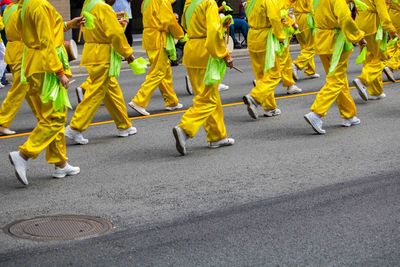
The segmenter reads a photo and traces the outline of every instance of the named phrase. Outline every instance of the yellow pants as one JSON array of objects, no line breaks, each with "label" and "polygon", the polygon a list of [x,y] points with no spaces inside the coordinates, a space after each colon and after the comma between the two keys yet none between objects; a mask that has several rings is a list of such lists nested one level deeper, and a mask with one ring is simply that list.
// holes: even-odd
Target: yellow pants
[{"label": "yellow pants", "polygon": [[293,78],[293,74],[292,59],[290,53],[290,45],[288,45],[288,46],[283,53],[279,58],[277,58],[280,62],[280,69],[283,87],[289,87],[295,84],[295,82]]},{"label": "yellow pants", "polygon": [[19,149],[22,154],[30,158],[37,158],[42,151],[46,148],[46,159],[48,163],[57,165],[67,161],[66,150],[65,129],[65,125],[67,118],[67,109],[62,112],[57,112],[54,110],[51,102],[45,104],[41,102],[40,96],[44,79],[44,74],[40,73],[27,77],[30,87],[28,92],[28,96],[36,109],[36,113],[39,119],[38,123],[28,138],[28,139]]},{"label": "yellow pants", "polygon": [[[342,54],[336,69],[332,75],[327,75],[326,80],[326,84],[322,87],[317,95],[315,100],[311,108],[311,111],[323,117],[326,116],[328,111],[332,104],[336,101],[339,109],[340,114],[342,118],[349,119],[356,116],[357,111],[355,103],[350,93],[350,89],[348,83],[347,72],[348,62],[352,51],[349,51]],[[323,64],[325,71],[328,74],[331,63],[332,55],[320,55],[321,60]]]},{"label": "yellow pants", "polygon": [[400,45],[398,41],[396,44],[396,45],[390,48],[389,47],[387,52],[390,58],[385,64],[388,68],[389,67],[394,70],[398,70],[400,67]]},{"label": "yellow pants", "polygon": [[147,53],[151,65],[148,73],[144,81],[136,95],[132,99],[133,102],[142,107],[145,108],[147,107],[151,99],[153,93],[157,87],[159,88],[164,100],[166,107],[172,107],[178,105],[178,98],[173,88],[172,70],[168,56],[163,48],[160,50],[148,50]]},{"label": "yellow pants", "polygon": [[118,129],[126,129],[132,126],[132,124],[128,117],[126,107],[122,93],[116,78],[108,76],[109,69],[109,65],[95,65],[93,66],[87,66],[87,70],[89,74],[89,78],[87,81],[88,88],[86,88],[85,96],[82,102],[78,105],[72,118],[70,125],[72,128],[81,132],[85,131],[88,127],[102,101],[103,102],[114,121]]},{"label": "yellow pants", "polygon": [[375,35],[364,36],[367,42],[367,54],[366,59],[363,64],[363,68],[360,76],[358,77],[368,89],[368,94],[374,96],[378,96],[383,93],[383,89],[382,72],[384,67],[383,58],[383,54],[380,49],[380,43],[375,40]]},{"label": "yellow pants", "polygon": [[188,68],[187,70],[194,93],[193,104],[191,108],[187,110],[182,117],[179,125],[190,138],[193,138],[201,127],[203,126],[207,134],[207,142],[213,142],[218,141],[227,137],[227,133],[224,121],[224,116],[222,104],[218,89],[218,85],[212,86],[205,86],[203,81],[205,74],[205,69]]},{"label": "yellow pants", "polygon": [[90,78],[89,76],[80,86],[83,91],[86,92],[86,90],[88,90],[92,83],[91,79]]},{"label": "yellow pants", "polygon": [[14,64],[10,66],[13,75],[13,79],[12,86],[8,92],[6,97],[4,100],[0,109],[0,126],[8,128],[11,124],[22,104],[24,99],[26,99],[32,110],[35,116],[39,119],[36,114],[36,110],[33,106],[33,104],[30,99],[27,95],[29,89],[29,85],[24,85],[20,83],[21,71],[21,64]]},{"label": "yellow pants", "polygon": [[295,35],[300,45],[301,50],[300,54],[294,62],[295,65],[301,70],[305,69],[305,75],[312,75],[316,73],[316,68],[314,60],[315,51],[314,48],[314,38],[311,31],[308,27],[307,20],[307,13],[296,14],[296,19],[300,29],[302,33]]},{"label": "yellow pants", "polygon": [[268,71],[264,73],[265,57],[265,52],[253,52],[249,51],[249,53],[253,70],[256,81],[256,86],[251,90],[250,94],[262,107],[266,111],[275,109],[277,106],[274,94],[275,89],[278,85],[281,79],[280,72],[279,60],[277,59],[274,67]]}]

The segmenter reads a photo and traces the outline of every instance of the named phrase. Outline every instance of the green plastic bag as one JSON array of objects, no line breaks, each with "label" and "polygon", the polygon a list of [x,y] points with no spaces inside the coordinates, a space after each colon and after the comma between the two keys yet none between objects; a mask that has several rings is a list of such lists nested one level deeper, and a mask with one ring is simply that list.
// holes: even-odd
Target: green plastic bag
[{"label": "green plastic bag", "polygon": [[73,109],[69,100],[67,91],[60,83],[55,73],[45,73],[45,76],[42,89],[41,96],[41,102],[46,103],[52,102],[54,110],[58,112],[64,111],[66,107]]},{"label": "green plastic bag", "polygon": [[367,47],[364,47],[357,58],[356,59],[356,64],[360,64],[364,62],[366,58],[367,52]]},{"label": "green plastic bag", "polygon": [[225,75],[226,71],[226,64],[224,60],[222,59],[217,59],[210,56],[208,60],[208,62],[204,79],[204,82],[206,86],[212,86],[221,83]]},{"label": "green plastic bag", "polygon": [[399,41],[398,38],[399,37],[396,37],[390,41],[387,46],[388,47],[392,47]]},{"label": "green plastic bag", "polygon": [[169,56],[170,60],[175,61],[177,58],[175,43],[175,41],[171,33],[168,33],[166,37],[166,51]]},{"label": "green plastic bag", "polygon": [[354,0],[355,5],[357,9],[363,11],[367,11],[368,9],[368,5],[363,2],[360,0]]},{"label": "green plastic bag", "polygon": [[138,57],[140,58],[137,58],[132,62],[129,64],[131,68],[134,75],[140,75],[145,73],[147,68],[150,63],[148,60],[142,57]]},{"label": "green plastic bag", "polygon": [[122,63],[122,56],[117,53],[113,47],[111,50],[110,66],[109,71],[109,77],[119,77]]},{"label": "green plastic bag", "polygon": [[353,45],[349,42],[347,41],[343,31],[339,30],[337,30],[336,35],[336,39],[332,56],[332,58],[330,66],[328,75],[332,75],[336,69],[337,66],[340,60],[343,51],[349,51],[353,49]]},{"label": "green plastic bag", "polygon": [[85,20],[85,28],[88,28],[86,29],[91,30],[95,28],[95,22],[94,24],[96,17],[90,13],[86,11],[83,11],[82,14],[84,16]]}]

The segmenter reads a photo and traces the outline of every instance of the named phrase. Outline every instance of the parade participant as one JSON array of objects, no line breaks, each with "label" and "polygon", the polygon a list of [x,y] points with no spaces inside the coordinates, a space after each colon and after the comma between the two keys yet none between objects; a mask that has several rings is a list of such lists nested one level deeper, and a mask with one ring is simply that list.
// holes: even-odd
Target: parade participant
[{"label": "parade participant", "polygon": [[182,116],[181,121],[178,125],[174,127],[173,132],[176,142],[176,148],[180,154],[186,155],[186,142],[189,138],[193,138],[201,127],[205,129],[210,148],[216,148],[224,146],[229,146],[234,144],[234,139],[228,137],[225,125],[222,104],[218,89],[218,82],[211,85],[205,85],[205,79],[207,66],[211,59],[223,59],[227,65],[231,68],[233,67],[233,61],[228,51],[224,42],[224,38],[221,33],[223,29],[220,18],[218,14],[218,6],[214,0],[189,0],[185,2],[182,24],[189,36],[189,40],[185,46],[185,50],[183,59],[183,63],[187,69],[194,93],[193,104],[191,108]]},{"label": "parade participant", "polygon": [[[263,0],[250,0],[246,6],[246,13],[250,28],[248,36],[248,49],[253,70],[256,81],[255,86],[249,94],[244,96],[243,100],[247,107],[249,115],[254,119],[258,119],[259,115],[257,109],[260,104],[264,111],[264,116],[269,117],[276,116],[281,114],[281,110],[277,108],[274,92],[281,79],[279,61],[276,57],[273,49],[266,48],[270,40],[278,39],[282,44],[286,38],[281,21],[280,11],[280,7],[277,1]],[[271,61],[273,66],[267,66],[267,60]]]},{"label": "parade participant", "polygon": [[57,110],[54,105],[55,103],[51,101],[46,102],[41,99],[42,94],[46,89],[45,84],[55,79],[56,81],[56,88],[59,94],[69,86],[69,78],[65,75],[70,75],[69,65],[65,61],[67,55],[63,45],[65,25],[60,14],[56,10],[48,1],[38,0],[20,0],[18,8],[18,28],[22,35],[22,40],[25,46],[22,61],[22,77],[26,77],[30,87],[28,93],[30,100],[33,104],[39,121],[25,143],[20,147],[18,151],[10,152],[9,157],[11,162],[14,167],[17,178],[22,184],[27,185],[28,181],[26,172],[27,168],[28,159],[33,159],[38,157],[42,150],[46,149],[46,160],[51,164],[56,166],[52,177],[59,178],[67,176],[75,175],[80,172],[80,168],[71,166],[67,161],[66,148],[66,144],[64,135],[67,110],[65,104],[61,105],[61,110]]},{"label": "parade participant", "polygon": [[[86,92],[83,101],[77,107],[69,125],[66,129],[65,135],[76,143],[84,145],[88,143],[88,139],[84,138],[82,134],[88,127],[101,103],[104,102],[105,106],[112,117],[118,130],[118,136],[125,137],[136,134],[137,130],[132,124],[128,116],[123,96],[116,77],[120,73],[111,74],[110,68],[116,61],[120,62],[121,58],[116,58],[112,56],[115,52],[122,56],[130,63],[134,60],[133,51],[126,39],[123,28],[118,21],[116,14],[109,5],[100,0],[87,0],[83,7],[83,13],[87,12],[95,17],[93,30],[83,27],[83,34],[86,42],[83,49],[81,65],[85,66],[88,72],[91,83]],[[107,1],[108,3],[114,1]]]},{"label": "parade participant", "polygon": [[[394,46],[389,47],[387,52],[390,59],[385,63],[386,65],[384,69],[384,71],[388,78],[393,81],[394,80],[394,76],[390,74],[395,70],[398,70],[400,67],[400,46],[399,39]],[[395,2],[393,0],[389,10],[389,15],[393,24],[396,29],[397,33],[400,33],[400,1]]]},{"label": "parade participant", "polygon": [[315,51],[314,50],[314,45],[315,43],[313,33],[314,32],[313,25],[313,0],[291,0],[294,9],[294,13],[300,32],[296,37],[300,45],[301,50],[300,54],[294,62],[293,67],[293,75],[295,80],[299,79],[298,71],[304,69],[307,78],[319,78],[320,76],[316,71],[316,66],[314,60]]},{"label": "parade participant", "polygon": [[386,42],[385,40],[383,31],[389,33],[390,37],[393,38],[397,36],[395,27],[393,25],[389,16],[385,0],[363,0],[361,1],[369,7],[365,10],[359,9],[356,19],[356,23],[361,30],[365,32],[365,38],[367,42],[367,55],[363,65],[362,74],[355,79],[354,78],[353,83],[357,89],[360,96],[364,101],[373,100],[378,100],[386,97],[383,90],[382,72],[384,68],[383,55],[383,49],[381,49],[381,44]]},{"label": "parade participant", "polygon": [[[360,120],[356,117],[357,113],[356,106],[350,92],[347,76],[348,61],[353,51],[353,45],[350,43],[359,43],[361,48],[367,44],[363,38],[364,34],[357,26],[353,20],[349,9],[346,0],[316,0],[314,16],[317,30],[315,38],[316,42],[316,53],[319,54],[327,76],[326,83],[319,91],[309,113],[304,116],[306,120],[318,134],[325,134],[326,132],[322,127],[323,122],[321,117],[325,117],[331,105],[336,101],[340,114],[343,119],[342,125],[348,127],[359,124]],[[337,47],[344,49],[335,51]]]},{"label": "parade participant", "polygon": [[177,21],[172,9],[171,0],[145,0],[142,5],[143,23],[143,48],[145,49],[151,65],[148,73],[138,92],[132,99],[128,105],[140,114],[144,116],[151,115],[146,109],[151,99],[152,94],[157,87],[159,88],[163,97],[166,106],[166,110],[171,111],[183,108],[183,104],[179,103],[178,98],[173,88],[172,70],[165,47],[166,47],[167,35],[170,34],[176,39],[183,39],[184,33]]}]

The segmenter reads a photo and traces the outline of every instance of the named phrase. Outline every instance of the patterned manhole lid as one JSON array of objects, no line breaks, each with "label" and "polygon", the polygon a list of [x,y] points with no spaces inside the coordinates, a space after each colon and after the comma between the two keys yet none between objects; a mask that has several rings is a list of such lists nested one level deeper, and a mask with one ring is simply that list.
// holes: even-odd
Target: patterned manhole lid
[{"label": "patterned manhole lid", "polygon": [[79,215],[58,215],[56,216],[38,217],[32,219],[17,221],[8,225],[3,229],[6,233],[16,237],[38,241],[68,240],[88,238],[98,236],[106,233],[112,229],[113,227],[112,223],[104,219],[98,217]]}]

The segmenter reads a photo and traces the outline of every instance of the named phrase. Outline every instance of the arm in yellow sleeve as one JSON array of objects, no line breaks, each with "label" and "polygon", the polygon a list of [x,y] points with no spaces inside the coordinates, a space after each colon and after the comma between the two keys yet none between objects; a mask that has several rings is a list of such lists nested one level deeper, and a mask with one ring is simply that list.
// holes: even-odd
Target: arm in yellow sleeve
[{"label": "arm in yellow sleeve", "polygon": [[171,2],[168,0],[164,0],[161,5],[160,8],[160,14],[159,14],[162,25],[162,28],[166,31],[172,34],[174,38],[178,39],[182,39],[184,37],[184,33],[181,27],[177,21],[172,9]]},{"label": "arm in yellow sleeve", "polygon": [[360,41],[364,36],[364,32],[360,30],[354,21],[351,16],[351,13],[349,9],[345,0],[331,0],[334,10],[333,10],[335,15],[338,19],[338,23],[339,23],[341,29],[345,35],[347,40],[353,43],[356,43]]},{"label": "arm in yellow sleeve", "polygon": [[277,39],[281,41],[285,40],[286,36],[284,31],[283,28],[283,24],[281,23],[280,10],[278,2],[279,0],[267,0],[269,1],[265,1],[265,3],[267,7],[267,15],[271,23],[273,33]]},{"label": "arm in yellow sleeve", "polygon": [[0,30],[3,30],[5,26],[4,25],[3,18],[4,17],[0,16]]},{"label": "arm in yellow sleeve", "polygon": [[375,0],[376,9],[379,16],[382,27],[384,30],[390,33],[392,32],[396,32],[396,30],[392,23],[392,22],[389,15],[385,0]]},{"label": "arm in yellow sleeve", "polygon": [[220,33],[222,26],[220,17],[218,11],[218,7],[215,1],[212,1],[208,6],[205,11],[206,15],[207,34],[206,43],[206,48],[210,55],[215,58],[225,58],[229,53],[224,42],[223,37],[222,39]]}]

